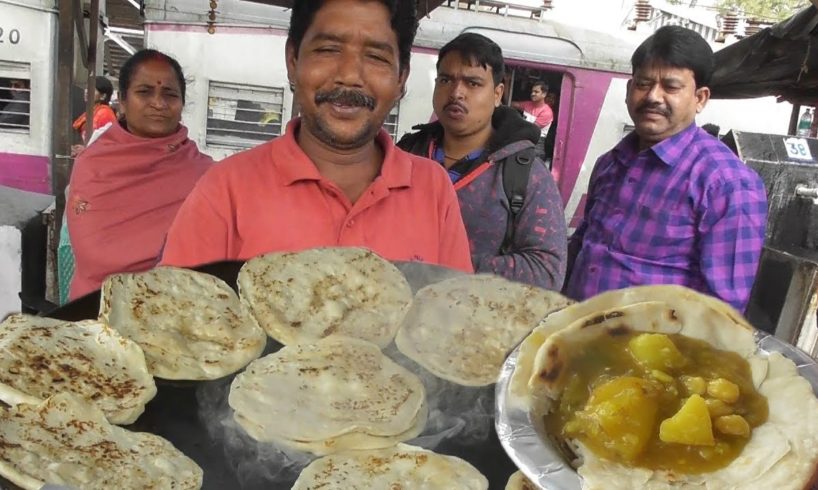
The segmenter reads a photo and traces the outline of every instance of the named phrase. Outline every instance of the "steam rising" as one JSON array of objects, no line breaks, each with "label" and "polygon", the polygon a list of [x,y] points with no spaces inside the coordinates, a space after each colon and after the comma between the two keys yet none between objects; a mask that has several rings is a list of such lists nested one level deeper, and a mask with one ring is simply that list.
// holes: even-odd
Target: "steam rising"
[{"label": "steam rising", "polygon": [[290,488],[300,472],[312,459],[312,455],[283,448],[273,444],[259,443],[246,434],[233,417],[233,410],[227,405],[231,379],[211,383],[201,384],[196,391],[200,418],[204,423],[210,437],[222,446],[225,459],[233,470],[242,488]]},{"label": "steam rising", "polygon": [[[243,488],[290,488],[304,467],[316,457],[312,454],[293,450],[269,443],[259,443],[246,434],[235,421],[227,400],[232,378],[198,385],[197,396],[200,418],[206,427],[210,438],[223,447],[225,459],[233,470]],[[461,445],[486,443],[492,430],[494,397],[493,386],[477,388],[460,386],[438,378],[401,354],[393,344],[384,351],[387,356],[417,375],[422,381],[426,390],[429,418],[424,431],[416,438],[405,442],[433,450],[443,442],[454,439]]]}]

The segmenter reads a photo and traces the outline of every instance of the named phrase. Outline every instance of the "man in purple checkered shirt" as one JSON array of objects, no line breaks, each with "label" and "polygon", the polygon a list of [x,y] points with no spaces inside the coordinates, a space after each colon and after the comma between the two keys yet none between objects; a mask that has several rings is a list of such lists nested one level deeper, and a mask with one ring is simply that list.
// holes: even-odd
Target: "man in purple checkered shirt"
[{"label": "man in purple checkered shirt", "polygon": [[641,44],[632,56],[633,77],[628,83],[626,103],[636,129],[598,160],[591,176],[584,218],[569,242],[569,277],[565,290],[570,297],[580,300],[608,290],[647,284],[679,284],[718,297],[743,312],[748,302],[764,240],[767,209],[765,189],[762,180],[717,139],[695,125],[695,116],[706,106],[710,93],[707,86],[714,67],[712,49],[696,32],[677,26],[665,26]]}]

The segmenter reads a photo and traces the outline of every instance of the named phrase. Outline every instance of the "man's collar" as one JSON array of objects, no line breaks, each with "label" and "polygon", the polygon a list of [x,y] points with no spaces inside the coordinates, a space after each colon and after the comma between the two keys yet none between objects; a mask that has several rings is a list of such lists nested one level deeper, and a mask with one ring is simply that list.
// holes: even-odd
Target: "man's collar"
[{"label": "man's collar", "polygon": [[642,152],[653,152],[659,160],[669,166],[673,166],[678,162],[679,152],[679,148],[684,148],[691,144],[698,128],[694,122],[680,132],[655,144],[649,148],[644,150],[639,151],[639,138],[635,131],[633,131],[623,138],[620,142],[614,149],[617,158],[623,163],[627,165]]},{"label": "man's collar", "polygon": [[681,149],[685,148],[691,144],[697,130],[695,121],[686,128],[680,132],[654,145],[650,148],[662,162],[671,167],[678,163]]},{"label": "man's collar", "polygon": [[[285,185],[291,185],[298,181],[309,180],[317,181],[322,180],[322,176],[313,162],[303,151],[297,142],[296,137],[301,125],[301,118],[293,118],[287,125],[284,134],[276,140],[270,148],[275,162],[283,178]],[[376,137],[375,143],[382,148],[384,155],[379,178],[383,178],[385,185],[389,188],[409,187],[411,185],[412,161],[408,154],[395,146],[391,136],[381,128]]]}]

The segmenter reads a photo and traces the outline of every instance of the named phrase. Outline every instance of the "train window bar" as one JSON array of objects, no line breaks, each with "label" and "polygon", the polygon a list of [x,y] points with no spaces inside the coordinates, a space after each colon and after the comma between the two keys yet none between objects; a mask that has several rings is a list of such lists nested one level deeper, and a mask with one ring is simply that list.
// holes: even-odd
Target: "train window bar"
[{"label": "train window bar", "polygon": [[27,78],[20,78],[0,77],[0,131],[13,132],[30,132],[31,95],[30,80]]},{"label": "train window bar", "polygon": [[384,121],[383,128],[390,134],[394,141],[398,141],[399,137],[398,133],[399,115],[399,108],[400,106],[398,102],[392,109],[387,116],[386,120]]}]

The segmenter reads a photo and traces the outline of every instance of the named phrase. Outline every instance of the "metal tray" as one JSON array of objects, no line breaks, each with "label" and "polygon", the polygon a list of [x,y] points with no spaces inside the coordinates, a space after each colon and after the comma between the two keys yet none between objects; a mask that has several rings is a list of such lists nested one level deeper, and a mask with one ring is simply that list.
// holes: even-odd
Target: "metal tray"
[{"label": "metal tray", "polygon": [[[197,382],[157,380],[158,393],[135,423],[125,428],[138,432],[147,432],[162,436],[198,464],[204,471],[203,489],[224,490],[277,490],[290,488],[301,470],[312,458],[302,453],[288,453],[273,445],[258,443],[247,436],[234,422],[227,401],[230,383],[235,374],[218,380]],[[419,375],[425,386],[430,403],[430,422],[418,438],[405,442],[434,450],[439,453],[458,456],[472,464],[488,478],[491,489],[502,490],[516,467],[506,454],[493,428],[494,386],[473,388],[456,385],[435,377],[397,351],[393,344],[383,351],[394,360]],[[436,266],[408,262],[394,264],[403,272],[414,291],[425,286],[463,273]],[[97,317],[100,293],[96,292],[52,312],[47,316],[72,321]],[[201,267],[196,270],[219,277],[234,288],[241,262],[224,262]],[[269,338],[264,355],[279,349],[281,345]],[[0,477],[0,490],[17,490],[14,485]],[[63,486],[46,488],[66,490]]]},{"label": "metal tray", "polygon": [[[561,452],[550,443],[539,420],[534,420],[530,413],[508,403],[508,392],[511,379],[519,353],[519,346],[507,357],[496,386],[495,401],[495,427],[501,443],[509,456],[528,479],[542,489],[553,490],[582,490],[581,478],[564,458]],[[800,375],[807,379],[818,397],[818,363],[804,352],[764,332],[756,331],[756,341],[759,353],[766,354],[778,352],[795,363]]]}]

